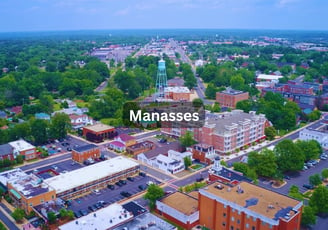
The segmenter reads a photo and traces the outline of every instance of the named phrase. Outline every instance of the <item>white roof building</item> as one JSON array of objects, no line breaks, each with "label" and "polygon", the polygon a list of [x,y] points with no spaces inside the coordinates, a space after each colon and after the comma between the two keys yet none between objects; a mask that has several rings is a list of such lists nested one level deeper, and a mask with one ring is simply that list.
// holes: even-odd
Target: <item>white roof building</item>
[{"label": "white roof building", "polygon": [[14,149],[15,151],[19,151],[19,152],[33,149],[36,147],[31,144],[23,140],[18,140],[16,141],[9,142],[9,146],[10,144]]},{"label": "white roof building", "polygon": [[260,74],[257,76],[257,80],[260,81],[262,80],[267,81],[273,81],[273,80],[277,81],[281,78],[283,78],[283,76],[279,75],[272,75],[264,74]]},{"label": "white roof building", "polygon": [[60,230],[89,230],[93,229],[102,230],[112,229],[117,226],[125,223],[133,219],[133,215],[126,210],[120,205],[116,203],[82,217],[73,221],[67,223],[59,227]]},{"label": "white roof building", "polygon": [[328,133],[326,132],[321,131],[317,130],[309,129],[304,129],[299,132],[299,139],[302,140],[315,140],[320,144],[322,148],[327,149],[328,149]]},{"label": "white roof building", "polygon": [[175,86],[173,87],[167,87],[164,89],[164,93],[170,93],[168,92],[179,93],[190,93],[190,91],[187,87],[181,86]]},{"label": "white roof building", "polygon": [[7,182],[9,181],[16,180],[23,177],[27,176],[27,174],[19,168],[15,168],[17,169],[14,169],[0,173],[0,183],[1,183],[5,186],[7,186]]},{"label": "white roof building", "polygon": [[93,181],[101,179],[128,169],[140,165],[134,161],[121,156],[120,156],[102,162],[75,170],[46,179],[45,182],[50,186],[55,189],[57,194],[61,193],[68,190],[87,184]]}]

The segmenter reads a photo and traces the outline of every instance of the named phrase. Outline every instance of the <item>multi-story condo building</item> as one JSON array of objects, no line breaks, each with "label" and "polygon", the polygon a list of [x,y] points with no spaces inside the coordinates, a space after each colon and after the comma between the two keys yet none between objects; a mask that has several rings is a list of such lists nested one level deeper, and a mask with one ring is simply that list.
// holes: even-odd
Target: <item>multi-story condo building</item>
[{"label": "multi-story condo building", "polygon": [[195,140],[201,143],[214,146],[214,149],[219,153],[228,153],[238,148],[242,148],[247,145],[265,138],[264,130],[266,126],[270,126],[270,123],[263,114],[257,114],[253,111],[246,113],[240,110],[233,110],[232,112],[228,112],[216,114],[207,114],[205,123],[203,127],[191,129],[192,128],[162,128],[162,132],[174,136],[181,136],[188,130],[193,132]]},{"label": "multi-story condo building", "polygon": [[216,230],[289,230],[300,229],[301,217],[303,202],[296,200],[284,195],[268,190],[247,182],[241,182],[237,184],[215,182],[199,190],[198,202],[199,202],[199,224],[209,229]]},{"label": "multi-story condo building", "polygon": [[299,135],[299,139],[302,140],[306,140],[304,141],[311,140],[315,140],[320,144],[322,148],[327,149],[328,149],[328,136],[327,125],[325,129],[326,130],[324,130],[304,129],[300,131]]}]

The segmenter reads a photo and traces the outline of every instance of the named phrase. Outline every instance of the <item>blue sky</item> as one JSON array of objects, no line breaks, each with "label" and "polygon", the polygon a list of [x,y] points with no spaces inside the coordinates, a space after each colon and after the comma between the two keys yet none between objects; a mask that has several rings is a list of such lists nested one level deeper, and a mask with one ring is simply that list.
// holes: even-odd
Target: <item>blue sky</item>
[{"label": "blue sky", "polygon": [[101,29],[174,28],[213,28],[224,29],[228,28],[239,29],[284,29],[307,30],[328,30],[328,0],[323,0],[0,0],[0,32],[15,31],[69,30]]}]

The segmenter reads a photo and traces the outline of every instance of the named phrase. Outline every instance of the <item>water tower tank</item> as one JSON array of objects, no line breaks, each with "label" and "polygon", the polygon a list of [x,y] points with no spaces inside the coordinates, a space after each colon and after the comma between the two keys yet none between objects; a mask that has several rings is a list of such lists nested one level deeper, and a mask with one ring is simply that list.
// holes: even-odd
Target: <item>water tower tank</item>
[{"label": "water tower tank", "polygon": [[165,61],[163,60],[159,60],[158,65],[158,69],[161,70],[165,70]]}]

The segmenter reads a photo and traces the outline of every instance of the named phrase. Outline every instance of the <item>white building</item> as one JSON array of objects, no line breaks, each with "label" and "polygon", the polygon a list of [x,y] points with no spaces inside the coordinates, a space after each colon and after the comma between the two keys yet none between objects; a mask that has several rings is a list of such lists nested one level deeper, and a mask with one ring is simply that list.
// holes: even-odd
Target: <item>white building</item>
[{"label": "white building", "polygon": [[160,154],[151,158],[146,158],[148,157],[144,154],[139,154],[138,156],[138,160],[142,160],[141,161],[161,170],[169,174],[174,174],[182,171],[185,169],[184,160],[185,157],[190,157],[188,158],[192,159],[192,154],[191,152],[187,152],[181,153],[173,150],[169,150],[167,156],[163,154]]},{"label": "white building", "polygon": [[7,143],[12,146],[14,150],[13,153],[14,157],[16,158],[17,155],[21,155],[24,156],[25,160],[28,160],[36,158],[36,147],[29,143],[24,140],[16,140],[18,141],[14,141]]},{"label": "white building", "polygon": [[94,123],[93,119],[87,115],[86,114],[78,115],[74,114],[70,114],[69,117],[71,121],[72,128],[74,129],[78,129],[88,125],[93,125]]},{"label": "white building", "polygon": [[99,230],[103,230],[112,229],[129,221],[133,219],[133,215],[122,207],[120,204],[114,203],[102,209],[96,211],[80,218],[67,223],[59,227],[60,230],[90,230],[94,229]]},{"label": "white building", "polygon": [[309,129],[304,129],[300,131],[299,135],[299,139],[302,140],[316,140],[320,144],[322,148],[327,149],[328,149],[328,133],[326,132],[321,131],[317,130]]},{"label": "white building", "polygon": [[92,189],[106,187],[108,183],[113,183],[119,180],[135,174],[139,171],[139,164],[134,161],[124,157],[120,156],[105,161],[75,170],[46,179],[45,182],[50,186],[55,189],[58,197],[63,198],[68,198],[91,191]]},{"label": "white building", "polygon": [[279,81],[280,78],[283,78],[283,76],[279,75],[273,75],[263,74],[259,74],[257,77],[257,81]]}]

